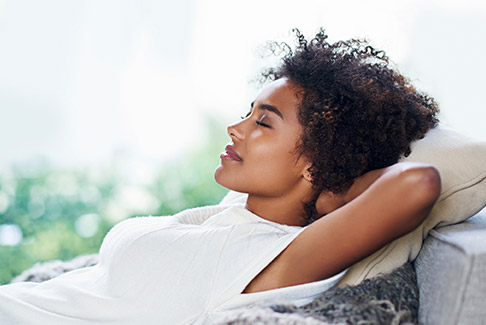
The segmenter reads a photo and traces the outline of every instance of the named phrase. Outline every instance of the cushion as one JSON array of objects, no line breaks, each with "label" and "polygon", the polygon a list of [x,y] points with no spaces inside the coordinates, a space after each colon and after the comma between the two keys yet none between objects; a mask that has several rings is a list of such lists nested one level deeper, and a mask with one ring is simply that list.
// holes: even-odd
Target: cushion
[{"label": "cushion", "polygon": [[442,125],[440,125],[426,133],[425,138],[415,141],[411,146],[412,153],[401,161],[414,161],[428,163],[437,167],[441,176],[442,187],[440,196],[429,215],[420,226],[410,233],[397,239],[363,260],[352,266],[340,282],[340,286],[347,284],[356,284],[367,278],[372,277],[380,273],[387,273],[406,262],[414,260],[419,253],[423,240],[431,229],[437,226],[444,226],[464,221],[478,212],[486,205],[486,142],[470,138]]},{"label": "cushion", "polygon": [[[429,163],[437,167],[441,176],[442,187],[440,196],[429,215],[421,225],[413,231],[391,242],[373,254],[352,266],[340,282],[340,287],[346,284],[353,285],[357,284],[366,279],[371,278],[381,273],[388,273],[408,261],[414,260],[419,253],[423,240],[431,229],[437,226],[444,226],[460,222],[472,216],[482,209],[486,204],[486,142],[467,137],[443,125],[440,125],[426,133],[424,138],[411,143],[411,154],[401,160]],[[247,195],[230,191],[221,203],[228,204],[244,204]]]},{"label": "cushion", "polygon": [[486,316],[486,208],[480,213],[464,222],[456,225],[452,225],[431,230],[416,260],[415,265],[420,292],[419,324],[439,324],[443,325],[462,324],[484,324]]}]

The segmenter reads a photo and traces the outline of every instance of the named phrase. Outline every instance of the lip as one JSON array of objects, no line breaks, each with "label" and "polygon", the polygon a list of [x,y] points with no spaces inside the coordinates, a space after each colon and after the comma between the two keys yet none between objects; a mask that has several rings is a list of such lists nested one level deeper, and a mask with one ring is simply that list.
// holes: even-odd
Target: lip
[{"label": "lip", "polygon": [[225,152],[221,153],[220,158],[224,160],[228,160],[240,162],[242,161],[242,159],[236,151],[232,145],[227,145],[225,148]]}]

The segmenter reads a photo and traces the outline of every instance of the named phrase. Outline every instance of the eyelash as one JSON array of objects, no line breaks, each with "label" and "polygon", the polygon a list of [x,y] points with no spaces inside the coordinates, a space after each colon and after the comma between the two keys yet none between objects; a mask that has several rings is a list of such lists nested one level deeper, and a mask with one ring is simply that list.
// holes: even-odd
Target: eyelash
[{"label": "eyelash", "polygon": [[266,124],[259,121],[256,121],[256,124],[260,126],[269,128],[270,126]]},{"label": "eyelash", "polygon": [[[256,121],[256,124],[260,126],[269,128],[271,127],[267,124],[260,121]],[[241,116],[241,119],[245,119],[251,115],[251,111],[249,112],[244,116]]]}]

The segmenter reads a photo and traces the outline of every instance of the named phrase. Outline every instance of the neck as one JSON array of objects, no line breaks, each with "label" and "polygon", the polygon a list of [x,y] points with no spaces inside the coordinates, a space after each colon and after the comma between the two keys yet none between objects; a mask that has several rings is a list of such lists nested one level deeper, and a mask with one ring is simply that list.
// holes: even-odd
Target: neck
[{"label": "neck", "polygon": [[308,197],[282,196],[275,197],[263,196],[249,194],[245,207],[253,213],[265,219],[278,223],[293,226],[303,226],[307,225],[307,218],[304,207],[305,203],[311,200],[311,196]]}]

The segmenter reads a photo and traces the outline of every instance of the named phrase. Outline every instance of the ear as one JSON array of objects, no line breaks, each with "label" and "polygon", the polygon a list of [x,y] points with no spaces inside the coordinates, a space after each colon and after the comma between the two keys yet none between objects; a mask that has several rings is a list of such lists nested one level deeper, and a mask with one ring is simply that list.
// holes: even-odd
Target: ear
[{"label": "ear", "polygon": [[303,176],[305,180],[311,183],[312,183],[312,175],[310,171],[312,164],[310,163],[306,163],[303,173]]}]

